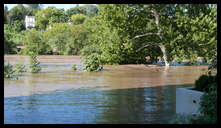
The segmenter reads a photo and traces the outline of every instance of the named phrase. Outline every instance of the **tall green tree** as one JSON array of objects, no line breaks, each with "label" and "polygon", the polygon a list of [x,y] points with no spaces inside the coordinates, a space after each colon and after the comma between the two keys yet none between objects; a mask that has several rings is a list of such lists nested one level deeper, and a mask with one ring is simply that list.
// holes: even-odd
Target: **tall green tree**
[{"label": "tall green tree", "polygon": [[20,4],[16,5],[16,6],[9,10],[8,15],[8,22],[11,26],[12,24],[13,26],[14,22],[20,22],[21,25],[22,23],[21,30],[25,30],[25,24],[24,19],[25,21],[25,17],[27,14],[27,9],[21,4]]},{"label": "tall green tree", "polygon": [[97,16],[99,11],[99,7],[97,5],[93,5],[87,4],[89,5],[78,6],[71,8],[66,11],[69,17],[71,17],[73,15],[77,14],[81,14],[91,17]]},{"label": "tall green tree", "polygon": [[43,31],[37,31],[35,28],[30,30],[25,31],[25,32],[24,36],[25,35],[23,39],[25,48],[23,52],[25,53],[23,54],[29,55],[30,53],[37,54],[37,55],[40,54],[44,54],[48,52],[49,50],[48,51],[49,46],[46,43],[43,38]]},{"label": "tall green tree", "polygon": [[[185,20],[179,21],[180,19],[184,19],[190,16],[193,20],[199,19],[200,15],[211,17],[215,17],[210,15],[210,10],[208,5],[202,5],[198,6],[190,5],[176,5],[178,4],[170,5],[156,5],[153,4],[149,5],[101,5],[101,15],[104,21],[110,29],[116,29],[120,37],[122,44],[132,44],[132,49],[138,52],[143,48],[147,48],[151,46],[155,46],[159,47],[163,56],[166,66],[169,66],[169,61],[171,61],[175,55],[181,56],[180,55],[184,56],[184,54],[186,58],[190,58],[190,56],[197,56],[197,51],[199,51],[199,45],[196,44],[196,41],[192,42],[188,41],[188,38],[184,35],[188,34],[192,34],[190,30],[183,31],[187,29],[177,29],[180,24],[183,28],[184,27],[191,25],[191,24],[198,29],[200,26],[192,24],[191,20]],[[203,32],[207,32],[208,34],[204,35],[204,38],[213,39],[207,35],[210,35],[208,30],[214,31],[214,27],[210,28],[206,26],[207,30]],[[216,22],[210,18],[209,22],[215,26]],[[199,40],[197,40],[198,42],[205,43]],[[204,11],[196,11],[200,9]],[[216,41],[212,41],[213,45]],[[193,15],[192,10],[195,10]],[[189,51],[185,50],[188,49]]]},{"label": "tall green tree", "polygon": [[53,24],[52,24],[50,29],[46,30],[44,34],[44,38],[47,43],[52,51],[55,53],[61,54],[64,55],[74,55],[79,54],[79,52],[83,47],[86,44],[87,36],[88,33],[83,24],[75,25],[64,23],[55,23]]},{"label": "tall green tree", "polygon": [[48,8],[40,10],[35,14],[36,18],[36,26],[40,28],[41,29],[46,29],[50,24],[55,23],[63,23],[68,21],[68,18],[64,10],[62,9],[58,9],[54,7],[48,7]]},{"label": "tall green tree", "polygon": [[90,54],[91,56],[92,54],[98,56],[101,65],[102,64],[117,64],[121,63],[122,59],[122,55],[125,51],[123,50],[130,50],[130,46],[124,46],[128,48],[123,49],[120,43],[120,38],[116,30],[110,30],[108,26],[102,22],[104,21],[102,19],[100,16],[87,20],[85,23],[85,25],[89,32],[87,43],[87,44],[81,51],[81,55],[85,56],[86,58],[90,58]]},{"label": "tall green tree", "polygon": [[26,4],[27,6],[28,14],[26,14],[30,16],[35,15],[36,12],[42,8],[42,5],[40,4]]},{"label": "tall green tree", "polygon": [[86,12],[85,8],[78,6],[80,7],[75,7],[71,8],[66,11],[67,14],[70,18],[72,15],[79,14],[84,14],[85,16]]},{"label": "tall green tree", "polygon": [[81,14],[76,14],[71,16],[71,20],[73,24],[83,24],[85,20],[87,17],[85,15]]},{"label": "tall green tree", "polygon": [[87,16],[92,17],[97,16],[99,11],[99,7],[96,5],[83,5],[82,7],[86,10],[86,14]]}]

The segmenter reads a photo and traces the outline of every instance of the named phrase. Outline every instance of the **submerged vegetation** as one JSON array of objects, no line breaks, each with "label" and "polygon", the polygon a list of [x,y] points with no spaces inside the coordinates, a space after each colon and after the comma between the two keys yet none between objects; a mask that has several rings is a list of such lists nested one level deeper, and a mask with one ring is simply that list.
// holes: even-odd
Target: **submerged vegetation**
[{"label": "submerged vegetation", "polygon": [[18,77],[18,75],[22,73],[27,71],[26,67],[24,66],[26,65],[18,64],[17,64],[14,66],[9,63],[5,64],[4,65],[4,78],[9,78]]},{"label": "submerged vegetation", "polygon": [[31,52],[32,53],[29,53],[30,62],[30,66],[29,67],[31,71],[29,72],[33,73],[37,73],[41,71],[40,63],[37,59],[37,55],[35,53]]},{"label": "submerged vegetation", "polygon": [[76,71],[77,69],[77,65],[75,64],[72,65],[72,70]]},{"label": "submerged vegetation", "polygon": [[21,64],[17,64],[15,65],[16,71],[15,72],[19,74],[20,73],[26,72],[27,70],[25,65]]},{"label": "submerged vegetation", "polygon": [[91,54],[91,55],[86,57],[84,61],[85,67],[83,68],[87,71],[99,71],[100,64],[101,64],[98,56],[100,55],[97,54]]},{"label": "submerged vegetation", "polygon": [[16,71],[13,69],[13,65],[12,65],[8,63],[9,64],[4,64],[4,78],[10,78],[14,75],[12,74]]}]

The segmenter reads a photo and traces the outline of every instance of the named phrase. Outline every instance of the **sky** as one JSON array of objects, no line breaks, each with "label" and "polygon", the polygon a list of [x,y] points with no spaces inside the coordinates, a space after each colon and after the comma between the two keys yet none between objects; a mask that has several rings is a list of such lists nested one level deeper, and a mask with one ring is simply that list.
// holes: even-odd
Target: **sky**
[{"label": "sky", "polygon": [[[78,4],[42,4],[44,9],[45,8],[46,8],[50,6],[54,6],[54,7],[62,9],[63,8],[66,10],[72,7],[74,7]],[[4,6],[7,6],[9,10],[18,4],[4,4]],[[85,4],[79,4],[79,6],[83,5]]]}]

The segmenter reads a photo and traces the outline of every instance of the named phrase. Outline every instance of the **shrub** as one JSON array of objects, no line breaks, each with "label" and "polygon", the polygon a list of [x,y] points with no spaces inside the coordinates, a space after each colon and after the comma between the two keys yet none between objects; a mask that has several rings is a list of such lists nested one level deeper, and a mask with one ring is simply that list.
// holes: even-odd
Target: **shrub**
[{"label": "shrub", "polygon": [[36,29],[32,29],[30,30],[26,30],[24,33],[24,40],[23,40],[25,47],[26,48],[22,49],[21,53],[26,53],[24,54],[29,55],[29,53],[30,51],[35,53],[36,54],[43,54],[47,53],[49,47],[46,43],[46,42],[43,37],[43,33],[45,32],[41,31],[37,31]]},{"label": "shrub", "polygon": [[208,75],[201,75],[198,80],[195,81],[195,89],[194,87],[195,90],[208,92],[210,87],[212,87],[210,86],[214,84],[212,83],[216,83],[216,76]]},{"label": "shrub", "polygon": [[72,70],[77,70],[77,65],[75,64],[72,65]]},{"label": "shrub", "polygon": [[100,62],[99,55],[95,53],[92,54],[88,56],[86,56],[86,58],[84,60],[84,65],[85,65],[84,69],[87,71],[99,71],[100,69],[99,70]]},{"label": "shrub", "polygon": [[201,98],[201,102],[200,103],[201,105],[199,110],[200,110],[201,115],[200,115],[195,118],[192,117],[189,122],[192,124],[216,124],[217,122],[217,90],[214,85],[213,87],[211,87],[209,92],[204,94]]},{"label": "shrub", "polygon": [[13,69],[13,65],[12,65],[8,63],[9,64],[4,64],[4,78],[9,78],[13,77],[13,73],[15,72]]},{"label": "shrub", "polygon": [[41,67],[40,66],[39,67],[40,63],[37,59],[37,55],[33,53],[28,54],[30,55],[30,67],[29,68],[31,69],[31,73],[37,73],[41,71]]},{"label": "shrub", "polygon": [[71,16],[71,20],[73,24],[81,24],[85,21],[86,17],[84,14],[75,14]]},{"label": "shrub", "polygon": [[19,73],[26,72],[27,71],[25,65],[21,64],[16,64],[15,67],[16,67],[16,71],[14,72]]},{"label": "shrub", "polygon": [[[201,98],[201,103],[200,103],[201,105],[200,110],[203,115],[204,115],[213,122],[217,120],[217,89],[216,85],[212,85],[208,93],[205,93]],[[216,84],[218,83],[214,83],[212,84]]]}]

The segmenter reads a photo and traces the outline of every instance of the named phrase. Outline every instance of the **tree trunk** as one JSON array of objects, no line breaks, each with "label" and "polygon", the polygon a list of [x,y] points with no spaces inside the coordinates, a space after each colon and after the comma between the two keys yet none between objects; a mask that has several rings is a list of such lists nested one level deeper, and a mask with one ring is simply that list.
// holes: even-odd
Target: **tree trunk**
[{"label": "tree trunk", "polygon": [[168,67],[169,65],[169,64],[166,53],[166,47],[165,46],[161,44],[162,45],[159,45],[160,48],[163,54],[163,58],[165,63],[165,66]]}]

